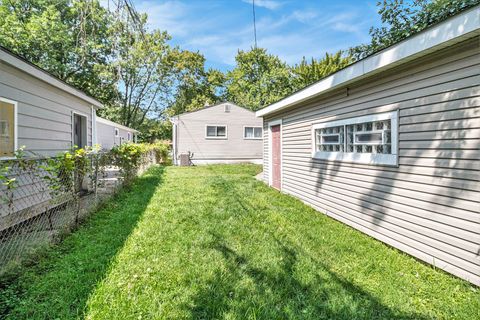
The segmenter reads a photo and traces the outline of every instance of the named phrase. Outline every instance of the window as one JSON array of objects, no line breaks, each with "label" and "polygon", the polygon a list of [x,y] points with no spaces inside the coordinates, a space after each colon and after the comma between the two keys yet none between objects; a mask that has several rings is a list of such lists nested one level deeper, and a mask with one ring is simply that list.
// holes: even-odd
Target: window
[{"label": "window", "polygon": [[74,146],[79,148],[83,148],[87,146],[87,117],[76,113],[73,113],[73,144]]},{"label": "window", "polygon": [[346,161],[373,164],[397,165],[397,146],[398,134],[397,123],[398,111],[393,112],[354,118],[312,125],[312,133],[314,141],[314,149],[312,153],[313,158],[320,159]]},{"label": "window", "polygon": [[206,128],[206,138],[215,138],[226,139],[227,135],[227,127],[225,126],[215,126],[207,125]]},{"label": "window", "polygon": [[127,141],[131,141],[131,133],[129,132],[127,132]]},{"label": "window", "polygon": [[16,129],[16,110],[17,106],[16,102],[6,99],[0,97],[0,158],[5,157],[13,157],[16,149],[17,138]]},{"label": "window", "polygon": [[244,139],[262,139],[262,127],[244,127]]},{"label": "window", "polygon": [[224,107],[224,112],[229,113],[231,109],[231,106],[229,104],[225,104]]},{"label": "window", "polygon": [[115,137],[119,137],[119,130],[120,129],[116,128],[114,130]]}]

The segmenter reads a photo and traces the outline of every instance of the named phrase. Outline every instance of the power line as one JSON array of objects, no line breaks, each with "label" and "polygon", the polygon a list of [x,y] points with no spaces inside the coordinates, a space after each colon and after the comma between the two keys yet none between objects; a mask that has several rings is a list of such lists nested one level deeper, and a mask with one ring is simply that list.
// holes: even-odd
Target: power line
[{"label": "power line", "polygon": [[252,4],[253,18],[254,34],[254,47],[256,50],[257,46],[257,41],[256,28],[256,24],[255,7],[255,0],[252,0]]}]

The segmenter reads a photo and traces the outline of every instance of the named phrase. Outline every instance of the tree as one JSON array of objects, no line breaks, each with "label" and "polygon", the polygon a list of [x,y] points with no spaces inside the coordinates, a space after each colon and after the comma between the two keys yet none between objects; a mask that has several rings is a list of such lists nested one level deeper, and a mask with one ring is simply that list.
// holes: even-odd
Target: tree
[{"label": "tree", "polygon": [[111,77],[106,77],[102,71],[108,63],[111,44],[107,34],[110,21],[109,14],[97,1],[75,0],[21,0],[2,0],[0,6],[0,44],[50,72],[55,76],[79,88],[103,102],[109,101],[114,95],[115,87]]},{"label": "tree", "polygon": [[114,45],[114,59],[111,63],[110,70],[115,75],[119,93],[113,107],[116,111],[116,120],[125,125],[135,128],[139,127],[145,120],[149,116],[154,118],[158,116],[166,106],[173,74],[172,49],[166,42],[171,39],[167,33],[156,30],[147,33],[146,26],[146,15],[142,15],[140,25],[130,25],[124,21],[117,21],[112,30],[116,37]]},{"label": "tree", "polygon": [[312,58],[308,63],[304,56],[300,63],[293,66],[292,69],[294,75],[293,80],[293,86],[295,90],[301,89],[349,65],[352,61],[351,56],[344,56],[342,50],[334,54],[330,54],[326,53],[325,57],[321,59]]},{"label": "tree", "polygon": [[277,101],[292,92],[292,74],[288,65],[276,56],[267,53],[266,49],[258,48],[254,48],[249,51],[238,51],[235,68],[227,73],[226,78],[226,99],[239,105],[253,110],[257,110]]},{"label": "tree", "polygon": [[205,70],[205,57],[199,53],[183,51],[178,59],[176,68],[177,72],[176,92],[173,101],[166,113],[171,116],[180,114],[185,112],[197,110],[207,105],[213,104],[222,100],[223,96],[225,77],[223,73],[214,69]]},{"label": "tree", "polygon": [[382,22],[382,26],[378,28],[371,27],[370,34],[372,38],[370,43],[357,46],[350,49],[350,52],[355,60],[361,59],[367,56],[402,40],[414,34],[457,13],[480,3],[480,0],[416,0],[412,2],[400,0],[385,0],[377,3]]}]

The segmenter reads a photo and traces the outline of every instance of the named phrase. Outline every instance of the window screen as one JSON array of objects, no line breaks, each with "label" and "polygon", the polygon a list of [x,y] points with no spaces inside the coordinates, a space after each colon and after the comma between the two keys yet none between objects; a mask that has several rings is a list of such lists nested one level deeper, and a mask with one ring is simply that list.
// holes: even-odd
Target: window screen
[{"label": "window screen", "polygon": [[210,137],[213,138],[217,137],[221,138],[226,137],[226,126],[207,126],[206,129],[206,137]]},{"label": "window screen", "polygon": [[247,139],[261,139],[262,137],[262,127],[245,127],[244,130],[244,138]]}]

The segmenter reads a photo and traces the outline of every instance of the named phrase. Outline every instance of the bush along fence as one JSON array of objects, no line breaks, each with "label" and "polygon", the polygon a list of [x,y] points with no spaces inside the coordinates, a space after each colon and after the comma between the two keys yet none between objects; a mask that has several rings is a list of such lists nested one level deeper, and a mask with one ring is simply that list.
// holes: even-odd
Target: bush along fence
[{"label": "bush along fence", "polygon": [[101,203],[110,197],[122,186],[130,184],[135,177],[154,164],[168,164],[169,149],[167,144],[159,143],[155,144],[124,144],[104,153],[90,148],[72,150],[54,157],[45,158],[37,157],[26,157],[20,149],[14,160],[0,160],[0,275],[17,264],[33,252],[57,240],[74,228],[89,214],[93,212]]}]

